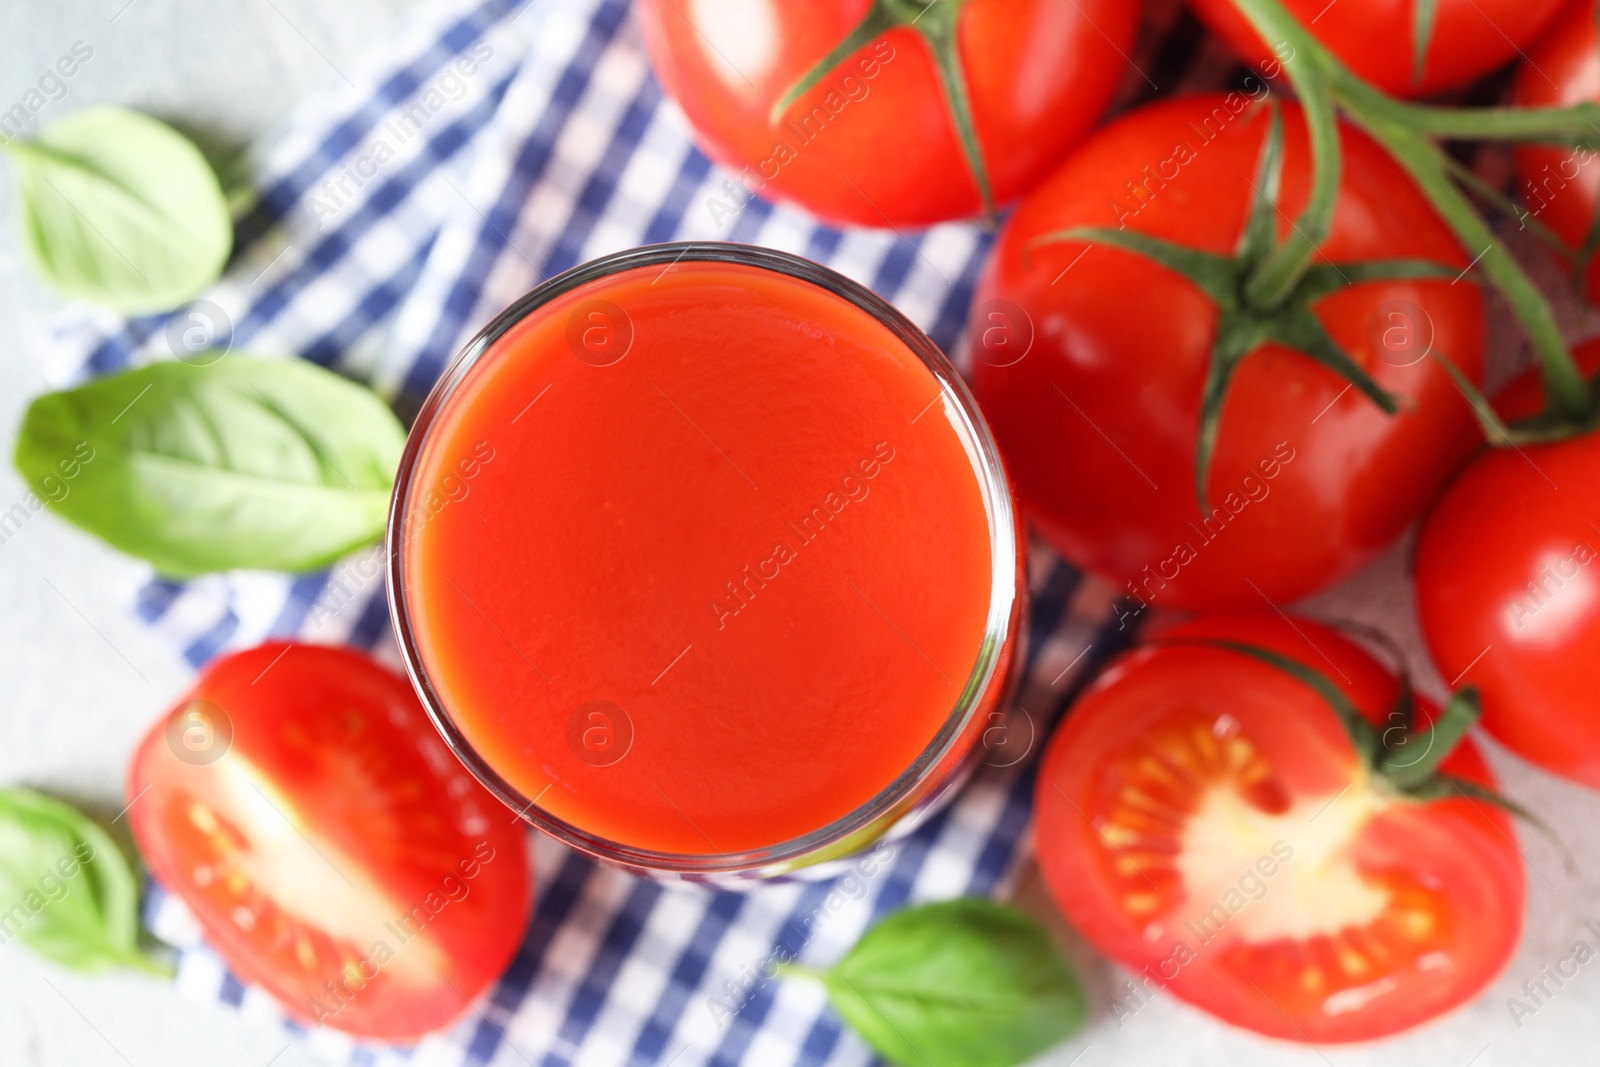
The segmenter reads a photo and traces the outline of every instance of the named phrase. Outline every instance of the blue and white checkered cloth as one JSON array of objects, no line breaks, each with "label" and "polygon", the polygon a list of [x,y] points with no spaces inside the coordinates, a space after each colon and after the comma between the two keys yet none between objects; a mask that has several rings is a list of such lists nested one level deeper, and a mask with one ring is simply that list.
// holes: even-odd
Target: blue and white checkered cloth
[{"label": "blue and white checkered cloth", "polygon": [[[967,304],[991,235],[978,225],[952,224],[912,233],[830,227],[796,211],[736,196],[729,176],[693,147],[684,118],[653,79],[625,0],[457,0],[434,5],[343,85],[308,104],[252,157],[258,198],[238,222],[235,262],[205,298],[232,322],[216,339],[240,352],[303,357],[375,386],[409,419],[448,360],[492,315],[537,283],[588,259],[639,244],[692,238],[760,243],[806,256],[865,283],[902,309],[960,362]],[[1027,676],[1012,713],[1008,752],[1032,746],[1031,756],[1009,766],[985,765],[952,805],[853,873],[833,882],[777,884],[739,893],[653,883],[600,867],[540,836],[535,847],[537,906],[521,950],[497,986],[453,1029],[406,1049],[377,1046],[288,1022],[271,1000],[228,973],[176,898],[152,891],[147,915],[157,932],[181,948],[180,987],[295,1030],[331,1060],[361,1064],[808,1065],[870,1063],[873,1054],[844,1027],[815,983],[770,981],[763,968],[775,953],[831,964],[875,921],[908,902],[1009,891],[1027,847],[1033,755],[1073,686],[1129,640],[1112,613],[1112,593],[1038,548],[1029,560],[1033,600]],[[134,609],[198,667],[220,653],[279,636],[358,645],[397,668],[377,549],[306,577],[238,572],[182,583],[151,579],[135,592]],[[61,383],[169,357],[169,315],[131,321],[80,311],[53,337],[51,373]],[[1124,101],[1149,93],[1147,73],[1172,63],[1172,46],[1153,36],[1137,60]]]}]

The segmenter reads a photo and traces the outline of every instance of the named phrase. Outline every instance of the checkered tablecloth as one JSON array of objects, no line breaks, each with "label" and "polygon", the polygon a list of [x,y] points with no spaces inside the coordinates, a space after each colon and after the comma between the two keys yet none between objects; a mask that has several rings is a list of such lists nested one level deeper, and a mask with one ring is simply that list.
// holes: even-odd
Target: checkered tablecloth
[{"label": "checkered tablecloth", "polygon": [[[684,119],[651,76],[628,5],[620,0],[458,0],[433,6],[325,95],[309,102],[251,157],[256,198],[238,221],[236,256],[226,276],[198,303],[173,315],[126,321],[84,311],[64,322],[51,343],[52,374],[61,384],[171,355],[172,323],[211,322],[232,350],[307,358],[373,385],[408,419],[458,347],[497,311],[540,281],[596,256],[643,243],[702,238],[758,243],[804,255],[865,283],[897,305],[960,363],[966,307],[991,234],[979,225],[953,224],[910,233],[836,228],[760,200],[733,201],[726,174],[693,147]],[[808,963],[830,964],[874,921],[910,901],[1007,892],[1026,850],[1033,760],[990,759],[951,807],[836,882],[770,885],[740,893],[664,886],[605,869],[540,837],[535,846],[537,906],[521,950],[499,983],[455,1029],[401,1050],[289,1023],[265,995],[242,985],[204,944],[182,904],[152,888],[147,915],[158,933],[182,948],[179,985],[300,1033],[332,1059],[357,1063],[603,1065],[860,1064],[873,1057],[827,1007],[820,987],[766,980],[762,967],[778,947]],[[197,667],[218,654],[278,636],[355,644],[397,667],[377,550],[307,576],[236,572],[179,584],[152,578],[137,590],[132,608]],[[1027,676],[1012,714],[1011,747],[1041,739],[1076,683],[1129,640],[1112,613],[1112,593],[1038,548],[1029,559],[1033,599]],[[1231,64],[1195,33],[1147,30],[1122,102],[1225,75]],[[1185,17],[1166,1],[1151,20],[1159,28]]]}]

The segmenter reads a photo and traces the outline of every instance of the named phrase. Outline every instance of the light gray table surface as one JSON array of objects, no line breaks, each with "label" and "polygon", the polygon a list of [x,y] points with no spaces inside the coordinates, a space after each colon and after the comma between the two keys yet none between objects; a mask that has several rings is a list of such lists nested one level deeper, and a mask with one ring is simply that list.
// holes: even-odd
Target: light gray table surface
[{"label": "light gray table surface", "polygon": [[[14,105],[75,42],[83,41],[94,53],[33,121],[47,121],[89,104],[111,102],[145,110],[179,126],[210,148],[241,145],[279,122],[300,100],[340,77],[335,71],[393,32],[417,0],[4,0],[0,19],[0,112]],[[0,783],[22,782],[66,796],[110,818],[120,810],[125,759],[146,725],[184,687],[190,672],[175,650],[137,622],[126,609],[127,593],[145,569],[43,512],[0,547]],[[14,941],[0,948],[0,1066],[54,1065],[296,1067],[320,1062],[283,1034],[244,1019],[232,1008],[182,998],[163,980],[116,976],[86,978],[40,962]],[[25,488],[9,463],[10,446],[28,401],[44,389],[39,340],[62,303],[31,277],[16,248],[11,173],[0,165],[0,451],[0,511],[22,497]]]},{"label": "light gray table surface", "polygon": [[[269,127],[369,45],[393,31],[415,0],[29,0],[8,0],[0,13],[0,111],[10,108],[78,40],[94,54],[37,117],[46,121],[92,103],[113,102],[151,111],[217,147],[242,143]],[[121,809],[124,759],[147,724],[184,687],[190,672],[173,649],[127,613],[128,591],[145,576],[144,566],[115,554],[46,511],[0,547],[0,781],[29,784],[63,795],[108,818]],[[1600,796],[1536,774],[1501,753],[1492,753],[1507,789],[1557,825],[1577,859],[1579,874],[1567,875],[1555,850],[1527,832],[1521,836],[1531,866],[1529,935],[1506,975],[1490,994],[1448,1020],[1398,1041],[1365,1047],[1312,1050],[1264,1042],[1222,1026],[1164,997],[1117,1024],[1106,1011],[1117,977],[1103,963],[1084,961],[1101,1003],[1091,1029],[1046,1059],[1055,1064],[1230,1064],[1431,1065],[1600,1064],[1600,960],[1590,963],[1519,1029],[1505,1003],[1580,937],[1600,948],[1582,922],[1600,917],[1594,854],[1600,843]],[[0,1066],[298,1067],[319,1062],[297,1042],[224,1006],[182,998],[164,981],[130,976],[83,977],[39,961],[14,941],[0,948]],[[0,165],[0,409],[0,447],[6,455],[28,400],[44,388],[39,341],[61,302],[31,278],[16,252],[10,174]],[[1362,575],[1314,602],[1329,614],[1369,621],[1394,633],[1422,665],[1405,575],[1404,544]],[[0,464],[0,511],[21,498],[25,488],[8,463]]]}]

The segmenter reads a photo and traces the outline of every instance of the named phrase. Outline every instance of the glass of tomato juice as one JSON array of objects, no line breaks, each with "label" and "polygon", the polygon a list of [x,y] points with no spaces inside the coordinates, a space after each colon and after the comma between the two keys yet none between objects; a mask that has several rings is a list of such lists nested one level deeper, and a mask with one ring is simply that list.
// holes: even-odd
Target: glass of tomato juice
[{"label": "glass of tomato juice", "polygon": [[994,441],[955,370],[927,337],[884,300],[834,272],[789,254],[734,244],[700,243],[645,247],[597,259],[539,286],[501,314],[454,359],[414,423],[396,484],[388,530],[389,592],[401,652],[426,708],[459,758],[516,813],[559,840],[605,862],[659,877],[722,882],[831,869],[834,861],[912,826],[955,787],[976,759],[1013,671],[1024,596],[1020,527]]}]

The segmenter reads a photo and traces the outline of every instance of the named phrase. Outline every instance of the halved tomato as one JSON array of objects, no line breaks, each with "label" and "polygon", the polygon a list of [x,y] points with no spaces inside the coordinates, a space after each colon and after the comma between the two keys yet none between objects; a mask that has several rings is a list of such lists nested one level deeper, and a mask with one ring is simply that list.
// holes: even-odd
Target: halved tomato
[{"label": "halved tomato", "polygon": [[187,903],[215,948],[241,977],[269,991],[292,1015],[353,1033],[393,1041],[413,1038],[451,1023],[503,971],[520,943],[532,897],[523,825],[472,777],[440,740],[407,681],[352,650],[274,642],[224,657],[203,669],[191,690],[145,735],[127,775],[131,828],[153,876]]},{"label": "halved tomato", "polygon": [[[1433,706],[1418,700],[1413,753],[1400,746],[1396,679],[1351,640],[1323,626],[1270,616],[1216,616],[1176,627],[1113,663],[1083,695],[1047,749],[1038,779],[1036,835],[1041,871],[1058,905],[1091,943],[1142,978],[1231,1023],[1277,1037],[1316,1043],[1366,1040],[1413,1027],[1477,996],[1504,966],[1519,939],[1525,896],[1524,875],[1508,817],[1477,792],[1493,785],[1488,769],[1470,740],[1427,750]],[[1360,755],[1332,702],[1304,679],[1243,644],[1324,675],[1374,727],[1368,740],[1387,739],[1387,771]],[[1428,772],[1403,789],[1394,783],[1421,769]]]}]

